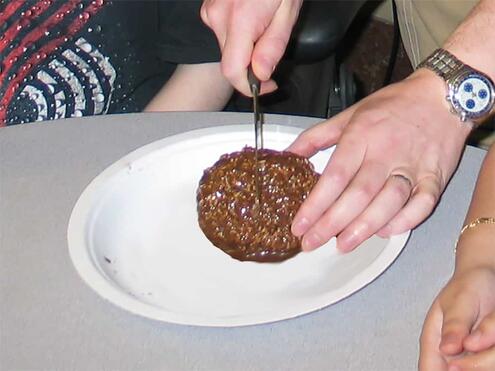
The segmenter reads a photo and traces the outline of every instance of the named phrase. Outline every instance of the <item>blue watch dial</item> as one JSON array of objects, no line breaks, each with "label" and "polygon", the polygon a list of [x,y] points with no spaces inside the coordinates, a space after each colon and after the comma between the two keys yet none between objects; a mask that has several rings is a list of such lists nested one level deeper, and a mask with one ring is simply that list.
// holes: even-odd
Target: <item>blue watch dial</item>
[{"label": "blue watch dial", "polygon": [[482,116],[490,111],[492,107],[494,98],[493,87],[491,81],[481,74],[471,73],[456,82],[456,88],[453,93],[452,102],[456,109],[465,113],[466,118],[477,118]]}]

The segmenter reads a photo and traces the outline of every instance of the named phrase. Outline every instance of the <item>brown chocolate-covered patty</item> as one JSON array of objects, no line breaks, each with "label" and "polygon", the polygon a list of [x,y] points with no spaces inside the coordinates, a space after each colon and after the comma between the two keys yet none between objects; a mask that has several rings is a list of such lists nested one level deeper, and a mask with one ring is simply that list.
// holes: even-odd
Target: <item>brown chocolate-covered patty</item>
[{"label": "brown chocolate-covered patty", "polygon": [[311,163],[305,158],[291,153],[264,149],[258,152],[261,196],[261,204],[257,203],[255,161],[255,153],[253,148],[247,147],[242,151],[224,155],[211,167],[206,169],[200,181],[197,196],[199,225],[208,239],[215,245],[234,258],[242,261],[275,262],[287,259],[301,251],[300,240],[291,233],[290,228],[293,218],[303,201],[318,180],[319,175],[315,172]]}]

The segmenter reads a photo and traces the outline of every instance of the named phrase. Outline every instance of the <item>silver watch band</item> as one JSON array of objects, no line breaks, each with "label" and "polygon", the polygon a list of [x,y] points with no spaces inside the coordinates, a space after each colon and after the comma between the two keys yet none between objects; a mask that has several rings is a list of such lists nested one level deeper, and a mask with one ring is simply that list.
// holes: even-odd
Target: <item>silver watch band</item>
[{"label": "silver watch band", "polygon": [[443,49],[437,49],[426,59],[418,65],[418,69],[424,67],[430,69],[443,79],[448,80],[459,72],[465,65],[453,55],[447,51]]},{"label": "silver watch band", "polygon": [[449,52],[444,49],[437,49],[432,54],[419,64],[418,68],[426,68],[432,71],[445,81],[447,90],[446,98],[450,105],[451,112],[459,117],[463,122],[468,121],[473,125],[478,124],[487,118],[493,109],[495,100],[495,89],[493,81],[485,74],[465,64]]}]

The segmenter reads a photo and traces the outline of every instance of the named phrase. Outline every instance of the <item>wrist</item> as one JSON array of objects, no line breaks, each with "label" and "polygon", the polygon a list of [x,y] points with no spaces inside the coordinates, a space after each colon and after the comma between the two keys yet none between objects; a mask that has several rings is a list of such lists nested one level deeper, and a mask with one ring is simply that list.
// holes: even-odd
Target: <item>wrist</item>
[{"label": "wrist", "polygon": [[[487,76],[492,82],[495,81],[495,65],[493,62],[493,57],[490,52],[490,48],[484,48],[474,51],[470,51],[464,47],[453,44],[451,45],[446,45],[445,50],[454,55],[465,64]],[[495,112],[495,107],[490,110],[484,118],[476,121],[474,125],[478,126],[492,118]]]},{"label": "wrist", "polygon": [[456,250],[456,256],[455,271],[459,273],[469,270],[479,268],[486,268],[495,271],[495,242],[495,225],[485,224],[478,227],[472,230],[466,231],[459,239]]},{"label": "wrist", "polygon": [[466,122],[462,122],[458,116],[451,111],[451,107],[447,99],[448,91],[445,81],[434,72],[426,68],[419,68],[406,79],[417,82],[417,88],[421,95],[426,96],[430,103],[436,107],[435,116],[431,116],[431,123],[444,122],[448,125],[448,130],[455,133],[455,136],[464,143],[473,129],[473,125]]},{"label": "wrist", "polygon": [[445,95],[450,107],[450,112],[458,117],[462,121],[474,128],[487,119],[493,109],[495,101],[495,86],[490,76],[472,67],[447,50],[442,48],[437,49],[419,64],[418,69],[425,68],[434,72],[445,84],[446,91]]}]

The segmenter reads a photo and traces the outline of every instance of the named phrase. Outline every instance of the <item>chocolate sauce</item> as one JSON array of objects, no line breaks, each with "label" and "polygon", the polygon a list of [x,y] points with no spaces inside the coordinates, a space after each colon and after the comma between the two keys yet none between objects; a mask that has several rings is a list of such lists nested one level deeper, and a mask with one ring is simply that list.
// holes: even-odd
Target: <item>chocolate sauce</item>
[{"label": "chocolate sauce", "polygon": [[242,261],[277,262],[290,258],[301,251],[300,240],[291,233],[290,229],[292,221],[298,209],[317,181],[319,176],[308,159],[291,153],[264,149],[258,151],[261,194],[261,201],[257,203],[256,186],[255,153],[253,148],[247,147],[242,151],[224,155],[211,167],[206,169],[200,181],[197,195],[199,224],[206,237],[216,246],[234,258]]}]

